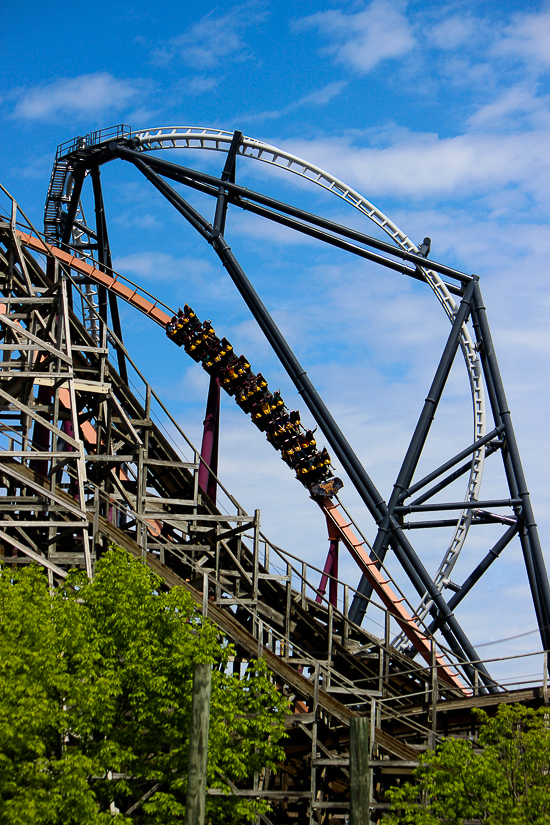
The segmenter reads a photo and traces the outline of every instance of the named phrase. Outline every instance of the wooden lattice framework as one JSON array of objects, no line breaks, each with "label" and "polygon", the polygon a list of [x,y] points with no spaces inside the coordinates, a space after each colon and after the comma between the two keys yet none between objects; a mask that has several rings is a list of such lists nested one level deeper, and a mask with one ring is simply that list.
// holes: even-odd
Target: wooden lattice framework
[{"label": "wooden lattice framework", "polygon": [[[352,588],[343,585],[344,611],[315,596],[319,572],[274,546],[261,531],[259,510],[250,516],[222,486],[227,512],[222,513],[198,487],[199,455],[126,355],[133,370],[129,383],[122,380],[113,363],[113,333],[102,323],[99,344],[87,331],[71,305],[79,285],[70,269],[51,253],[33,254],[23,245],[17,226],[17,205],[0,225],[0,548],[2,564],[14,566],[37,562],[46,568],[53,587],[65,578],[69,567],[82,567],[92,576],[95,562],[112,542],[145,561],[170,586],[183,586],[236,647],[235,674],[248,659],[263,655],[279,687],[290,699],[286,761],[275,774],[256,775],[233,791],[237,794],[269,798],[275,809],[264,822],[343,822],[349,810],[349,720],[358,713],[371,719],[370,749],[372,816],[376,822],[385,806],[384,790],[396,777],[409,775],[423,749],[432,747],[442,733],[470,731],[472,723],[470,708],[481,703],[490,708],[519,696],[505,692],[485,697],[467,696],[439,678],[435,647],[431,668],[417,663],[390,646],[390,611],[383,612],[384,638],[378,638],[350,621],[348,613]],[[524,691],[520,699],[536,704],[546,698],[543,690]],[[174,443],[182,444],[191,459],[184,459]],[[170,432],[158,425],[163,419]]]}]

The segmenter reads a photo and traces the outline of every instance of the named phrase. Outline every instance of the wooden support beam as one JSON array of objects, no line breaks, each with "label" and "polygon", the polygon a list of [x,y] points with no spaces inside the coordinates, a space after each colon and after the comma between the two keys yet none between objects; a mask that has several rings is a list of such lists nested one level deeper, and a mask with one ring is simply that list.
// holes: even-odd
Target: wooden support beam
[{"label": "wooden support beam", "polygon": [[191,721],[191,726],[189,740],[189,754],[185,825],[204,825],[205,817],[205,801],[206,797],[208,740],[211,684],[211,664],[203,663],[193,663],[193,683]]},{"label": "wooden support beam", "polygon": [[350,782],[350,825],[369,825],[370,821],[369,807],[370,801],[369,745],[370,739],[370,721],[368,717],[353,717],[350,721],[350,743],[349,754]]}]

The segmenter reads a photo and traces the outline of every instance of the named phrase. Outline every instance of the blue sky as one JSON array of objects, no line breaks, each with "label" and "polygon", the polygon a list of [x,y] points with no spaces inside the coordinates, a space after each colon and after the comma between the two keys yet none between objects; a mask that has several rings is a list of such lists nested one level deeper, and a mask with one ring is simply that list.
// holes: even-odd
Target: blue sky
[{"label": "blue sky", "polygon": [[[171,125],[200,125],[242,131],[318,164],[369,198],[418,244],[429,234],[434,259],[479,274],[544,546],[550,540],[549,473],[549,248],[550,175],[549,136],[550,4],[539,2],[346,2],[179,4],[137,2],[118,6],[100,0],[91,6],[66,2],[5,4],[1,104],[3,147],[0,178],[39,227],[56,145],[78,134],[124,121],[133,129]],[[383,495],[388,497],[447,333],[448,323],[433,295],[422,286],[247,215],[230,212],[226,234],[238,257],[302,361]],[[292,408],[300,402],[216,258],[137,172],[114,162],[102,171],[114,265],[170,305],[189,303],[250,357]],[[322,567],[327,545],[322,520],[292,475],[229,399],[223,409],[221,476],[248,510],[261,506],[263,526],[274,541]],[[134,357],[190,435],[199,442],[207,377],[133,311],[123,308],[125,338]],[[458,615],[474,644],[531,632],[535,627],[519,546],[512,546]],[[293,176],[242,159],[237,174],[241,183],[378,235],[366,218],[334,197]],[[467,445],[473,429],[465,365],[456,363],[424,466]],[[175,151],[162,156],[215,172],[223,167],[223,155]],[[483,649],[495,656],[538,649],[539,638],[535,634]],[[441,540],[431,535],[415,539],[428,568],[435,569],[442,554]],[[458,581],[487,549],[495,535],[489,527],[458,568]],[[375,535],[372,523],[348,483],[345,498],[370,539]],[[495,464],[486,470],[487,492],[505,494]],[[209,215],[214,206],[200,195],[188,198]],[[344,576],[355,585],[358,572],[342,559]],[[502,676],[518,669],[503,665]]]}]

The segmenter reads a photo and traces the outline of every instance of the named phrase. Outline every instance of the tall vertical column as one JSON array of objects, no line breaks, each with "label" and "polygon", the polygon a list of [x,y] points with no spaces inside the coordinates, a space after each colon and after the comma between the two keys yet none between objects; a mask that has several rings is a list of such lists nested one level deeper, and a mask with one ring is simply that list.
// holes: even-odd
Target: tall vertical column
[{"label": "tall vertical column", "polygon": [[201,451],[201,462],[199,470],[199,486],[209,497],[214,504],[216,503],[217,483],[216,478],[218,466],[219,432],[220,400],[220,385],[219,378],[212,376],[210,382],[206,410]]}]

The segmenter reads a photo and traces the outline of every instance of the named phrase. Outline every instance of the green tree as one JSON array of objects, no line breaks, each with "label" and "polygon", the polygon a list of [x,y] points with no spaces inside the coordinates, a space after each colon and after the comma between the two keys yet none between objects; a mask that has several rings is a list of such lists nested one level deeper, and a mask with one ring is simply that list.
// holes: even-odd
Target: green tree
[{"label": "green tree", "polygon": [[501,704],[494,718],[490,719],[484,711],[476,710],[480,720],[480,734],[476,743],[467,740],[447,738],[436,750],[423,755],[415,772],[416,783],[389,790],[393,810],[385,819],[386,825],[461,825],[477,821],[486,825],[541,825],[550,823],[550,733],[548,708],[533,710],[520,705],[509,706]]},{"label": "green tree", "polygon": [[[33,566],[22,571],[0,570],[0,822],[9,825],[99,825],[117,819],[152,825],[181,821],[184,815],[193,661],[213,663],[208,770],[209,785],[229,792],[229,785],[277,763],[284,757],[280,742],[284,734],[285,701],[272,682],[262,661],[251,663],[242,678],[227,672],[233,649],[210,622],[203,620],[186,591],[175,588],[166,592],[160,579],[122,550],[114,548],[101,559],[91,582],[81,573],[71,572],[64,588],[50,591],[44,570]],[[266,803],[236,797],[207,797],[207,816],[215,823],[251,822]]]}]

